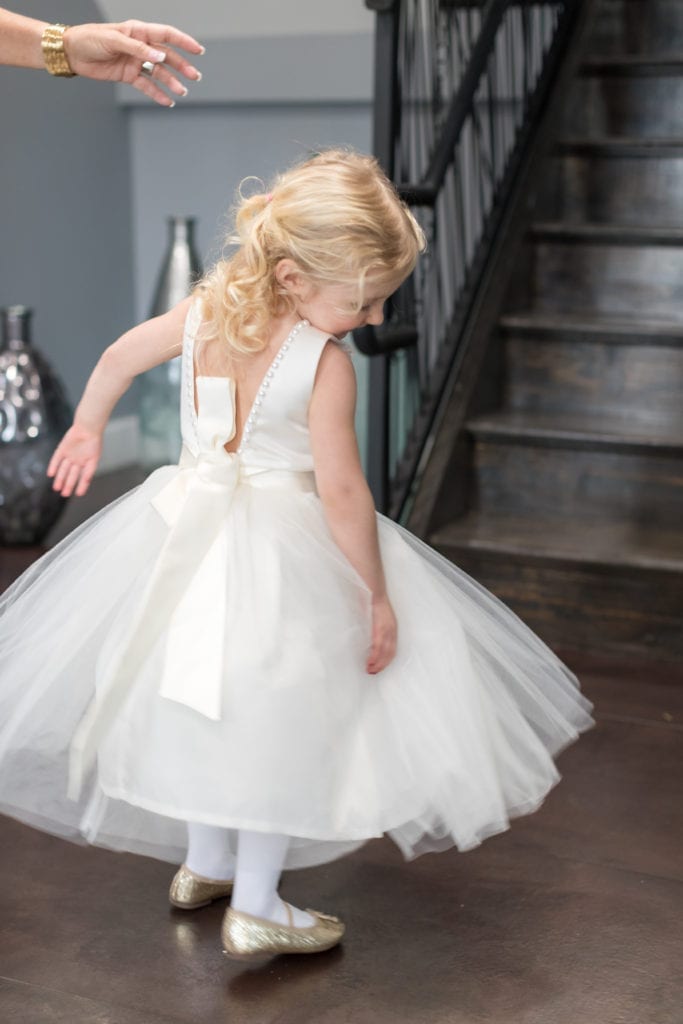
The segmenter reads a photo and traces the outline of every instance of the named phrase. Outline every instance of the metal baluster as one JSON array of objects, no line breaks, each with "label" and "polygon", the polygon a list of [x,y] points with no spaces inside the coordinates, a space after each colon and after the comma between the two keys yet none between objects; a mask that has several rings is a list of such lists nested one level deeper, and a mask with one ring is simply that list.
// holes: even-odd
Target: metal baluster
[{"label": "metal baluster", "polygon": [[[406,471],[423,440],[415,434],[414,425],[426,423],[422,398],[432,405],[442,378],[444,345],[453,355],[457,333],[476,283],[472,278],[474,262],[478,268],[501,207],[501,186],[509,184],[511,159],[518,160],[520,142],[527,134],[526,124],[546,63],[560,30],[565,31],[565,9],[578,5],[578,0],[561,3],[488,0],[486,4],[446,5],[440,0],[365,0],[378,14],[378,24],[385,14],[400,15],[400,32],[395,27],[400,69],[392,75],[397,91],[391,110],[394,131],[388,148],[376,150],[385,166],[425,205],[417,211],[428,235],[430,251],[417,268],[410,294],[402,295],[392,313],[392,323],[415,319],[420,329],[416,344],[401,357],[377,357],[372,361],[371,382],[374,404],[385,396],[388,404],[377,411],[375,432],[384,433],[385,477],[372,487],[381,508],[387,498],[386,475],[390,468],[400,492],[410,481]],[[386,119],[381,117],[381,103],[376,116],[376,141],[387,143]],[[438,143],[445,125],[453,135],[448,150]],[[469,97],[457,93],[466,79]],[[390,63],[377,60],[385,75]],[[470,58],[476,56],[476,74]],[[386,432],[391,424],[391,445]],[[381,450],[382,440],[372,443]]]}]

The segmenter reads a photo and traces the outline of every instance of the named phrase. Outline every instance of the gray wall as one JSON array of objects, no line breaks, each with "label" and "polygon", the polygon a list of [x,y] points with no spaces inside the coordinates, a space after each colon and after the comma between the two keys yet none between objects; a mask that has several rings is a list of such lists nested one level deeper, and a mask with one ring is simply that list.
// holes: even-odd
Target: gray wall
[{"label": "gray wall", "polygon": [[[21,303],[35,308],[34,336],[38,347],[46,354],[63,379],[72,400],[76,400],[100,351],[129,325],[134,317],[129,155],[126,115],[117,103],[114,86],[77,79],[56,79],[44,72],[22,69],[0,68],[0,305]],[[86,0],[62,0],[57,16],[66,23],[100,20],[98,6]],[[20,5],[23,14],[47,20],[56,19],[55,4],[46,0],[31,0]],[[118,413],[136,410],[135,394],[123,399]]]},{"label": "gray wall", "polygon": [[169,22],[193,34],[204,43],[210,43],[213,39],[259,37],[267,32],[271,35],[302,35],[324,31],[330,34],[349,32],[371,32],[374,16],[365,6],[364,0],[251,0],[247,3],[240,3],[235,0],[196,0],[191,5],[185,0],[145,0],[142,5],[139,0],[97,0],[104,20],[114,21],[141,17],[154,22]]}]

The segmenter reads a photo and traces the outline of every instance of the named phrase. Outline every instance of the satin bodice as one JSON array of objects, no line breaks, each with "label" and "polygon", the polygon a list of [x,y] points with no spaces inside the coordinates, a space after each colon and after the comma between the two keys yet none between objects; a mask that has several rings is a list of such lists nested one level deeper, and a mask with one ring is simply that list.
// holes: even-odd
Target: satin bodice
[{"label": "satin bodice", "polygon": [[[244,476],[266,470],[281,470],[312,473],[313,465],[308,426],[308,410],[318,363],[326,342],[331,338],[302,320],[283,344],[265,373],[246,421],[237,453]],[[195,375],[194,360],[195,338],[201,322],[201,305],[196,300],[190,309],[184,330],[182,365],[181,424],[184,449],[193,457],[219,452],[235,436],[235,382],[229,377]],[[195,408],[195,384],[198,403]]]}]

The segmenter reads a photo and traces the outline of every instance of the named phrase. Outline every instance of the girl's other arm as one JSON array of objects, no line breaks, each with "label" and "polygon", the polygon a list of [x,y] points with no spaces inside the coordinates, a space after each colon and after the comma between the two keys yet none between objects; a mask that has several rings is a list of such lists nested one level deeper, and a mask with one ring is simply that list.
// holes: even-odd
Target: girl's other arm
[{"label": "girl's other arm", "polygon": [[185,321],[192,299],[188,297],[167,313],[143,323],[127,332],[105,350],[89,379],[74,416],[74,423],[55,450],[47,470],[48,476],[54,477],[53,489],[66,497],[74,493],[79,497],[86,492],[96,468],[101,453],[102,435],[113,408],[137,375],[180,354]]},{"label": "girl's other arm", "polygon": [[393,658],[396,650],[396,620],[387,596],[378,540],[376,517],[372,496],[362,471],[354,425],[356,394],[355,373],[349,356],[332,342],[328,342],[320,359],[309,412],[309,425],[317,487],[333,539],[369,588],[372,601],[372,635],[366,670],[373,675],[386,667]]}]

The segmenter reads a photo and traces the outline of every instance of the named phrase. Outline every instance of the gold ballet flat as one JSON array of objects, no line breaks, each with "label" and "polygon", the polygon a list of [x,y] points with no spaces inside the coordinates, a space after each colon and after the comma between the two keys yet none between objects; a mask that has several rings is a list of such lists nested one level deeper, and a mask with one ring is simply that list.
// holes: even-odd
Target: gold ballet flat
[{"label": "gold ballet flat", "polygon": [[233,959],[246,960],[282,954],[305,954],[325,951],[338,944],[345,930],[345,926],[338,918],[308,909],[307,912],[315,918],[315,924],[305,927],[294,927],[291,908],[285,903],[289,920],[289,925],[283,925],[228,908],[223,919],[221,934],[224,954]]},{"label": "gold ballet flat", "polygon": [[233,886],[233,881],[221,881],[207,878],[195,873],[183,864],[174,877],[169,890],[169,899],[172,905],[180,909],[191,910],[206,906],[216,900],[230,896]]}]

